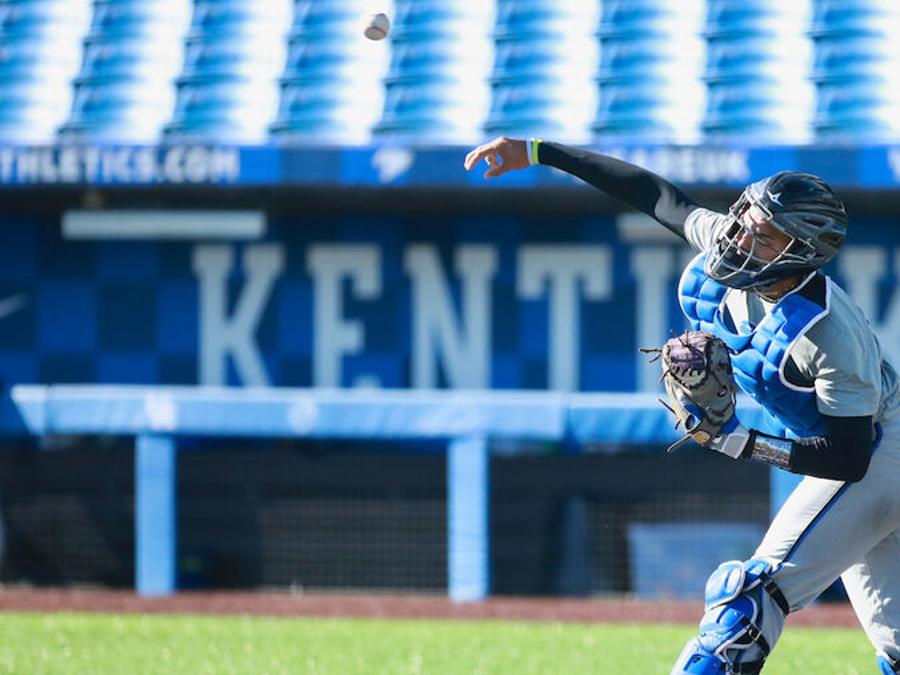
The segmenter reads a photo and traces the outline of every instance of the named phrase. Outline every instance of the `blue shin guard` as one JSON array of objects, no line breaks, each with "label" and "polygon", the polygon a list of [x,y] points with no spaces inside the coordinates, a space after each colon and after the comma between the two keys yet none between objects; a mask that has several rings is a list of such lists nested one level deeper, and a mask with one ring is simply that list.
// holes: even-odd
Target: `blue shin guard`
[{"label": "blue shin guard", "polygon": [[879,667],[879,671],[881,675],[897,675],[900,671],[900,661],[895,661],[882,654],[878,654],[877,660]]},{"label": "blue shin guard", "polygon": [[[771,565],[766,561],[754,559],[746,562],[734,561],[724,563],[715,570],[707,582],[705,593],[705,613],[700,623],[699,636],[690,640],[685,646],[672,671],[671,675],[713,675],[737,673],[749,675],[759,673],[770,650],[770,645],[762,630],[763,597],[767,594],[772,597],[774,610],[787,612],[787,604],[770,577]],[[775,633],[780,632],[780,622]]]}]

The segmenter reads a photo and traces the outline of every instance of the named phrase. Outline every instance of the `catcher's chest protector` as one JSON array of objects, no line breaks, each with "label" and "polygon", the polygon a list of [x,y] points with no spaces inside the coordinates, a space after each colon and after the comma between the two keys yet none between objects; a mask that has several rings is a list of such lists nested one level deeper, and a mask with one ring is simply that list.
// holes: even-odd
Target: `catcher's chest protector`
[{"label": "catcher's chest protector", "polygon": [[728,328],[722,316],[722,303],[729,288],[707,276],[703,271],[706,253],[700,253],[687,267],[681,277],[678,289],[679,302],[693,329],[712,333],[724,341],[732,351],[732,364],[737,385],[760,404],[766,412],[765,423],[760,430],[771,435],[805,437],[820,435],[825,431],[816,406],[816,397],[813,389],[801,388],[786,382],[782,369],[790,346],[816,322],[828,313],[827,301],[824,307],[796,293],[785,296],[749,333],[736,333]]}]

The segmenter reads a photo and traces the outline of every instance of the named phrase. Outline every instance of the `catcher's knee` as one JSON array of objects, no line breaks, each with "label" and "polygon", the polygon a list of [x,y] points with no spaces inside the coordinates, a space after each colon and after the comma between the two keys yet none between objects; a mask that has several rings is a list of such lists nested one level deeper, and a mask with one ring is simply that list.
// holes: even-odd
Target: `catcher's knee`
[{"label": "catcher's knee", "polygon": [[724,563],[715,570],[707,582],[705,593],[705,612],[700,624],[699,636],[690,640],[683,649],[672,671],[672,675],[715,675],[727,673],[758,674],[781,631],[788,606],[783,596],[771,577],[772,567],[768,562],[760,559],[753,559],[745,562],[733,561]]},{"label": "catcher's knee", "polygon": [[880,675],[897,675],[900,671],[900,660],[894,660],[884,654],[878,654],[877,660],[880,670]]}]

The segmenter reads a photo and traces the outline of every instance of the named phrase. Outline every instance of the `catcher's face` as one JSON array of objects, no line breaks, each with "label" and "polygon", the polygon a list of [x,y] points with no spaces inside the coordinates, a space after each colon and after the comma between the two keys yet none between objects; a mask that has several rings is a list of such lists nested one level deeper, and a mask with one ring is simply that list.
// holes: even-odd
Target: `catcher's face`
[{"label": "catcher's face", "polygon": [[772,291],[776,294],[797,284],[796,274],[777,274],[780,270],[784,271],[784,263],[793,263],[795,257],[792,251],[795,240],[784,232],[774,223],[772,213],[744,194],[729,210],[730,221],[715,243],[705,263],[705,270],[711,277],[730,287],[755,290],[760,293]]},{"label": "catcher's face", "polygon": [[754,257],[761,261],[770,262],[774,260],[783,253],[792,240],[789,236],[777,229],[756,205],[751,205],[740,215],[739,220],[743,229],[737,237],[736,242],[739,253],[748,256]]}]

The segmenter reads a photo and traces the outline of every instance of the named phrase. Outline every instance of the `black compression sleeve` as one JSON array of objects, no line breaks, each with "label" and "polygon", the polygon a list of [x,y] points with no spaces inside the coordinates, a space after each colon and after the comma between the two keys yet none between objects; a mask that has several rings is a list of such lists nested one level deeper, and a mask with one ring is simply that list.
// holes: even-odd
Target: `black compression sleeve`
[{"label": "black compression sleeve", "polygon": [[655,219],[681,238],[685,238],[684,223],[689,213],[700,206],[675,185],[655,174],[630,163],[597,153],[552,142],[541,142],[538,150],[540,163],[554,167],[571,174]]},{"label": "black compression sleeve", "polygon": [[[835,417],[823,415],[827,433],[823,436],[792,441],[787,468],[792,472],[827,479],[856,482],[865,476],[872,453],[873,433],[873,420],[872,416],[858,417]],[[746,459],[752,459],[756,439],[765,436],[758,433],[745,451]]]}]

